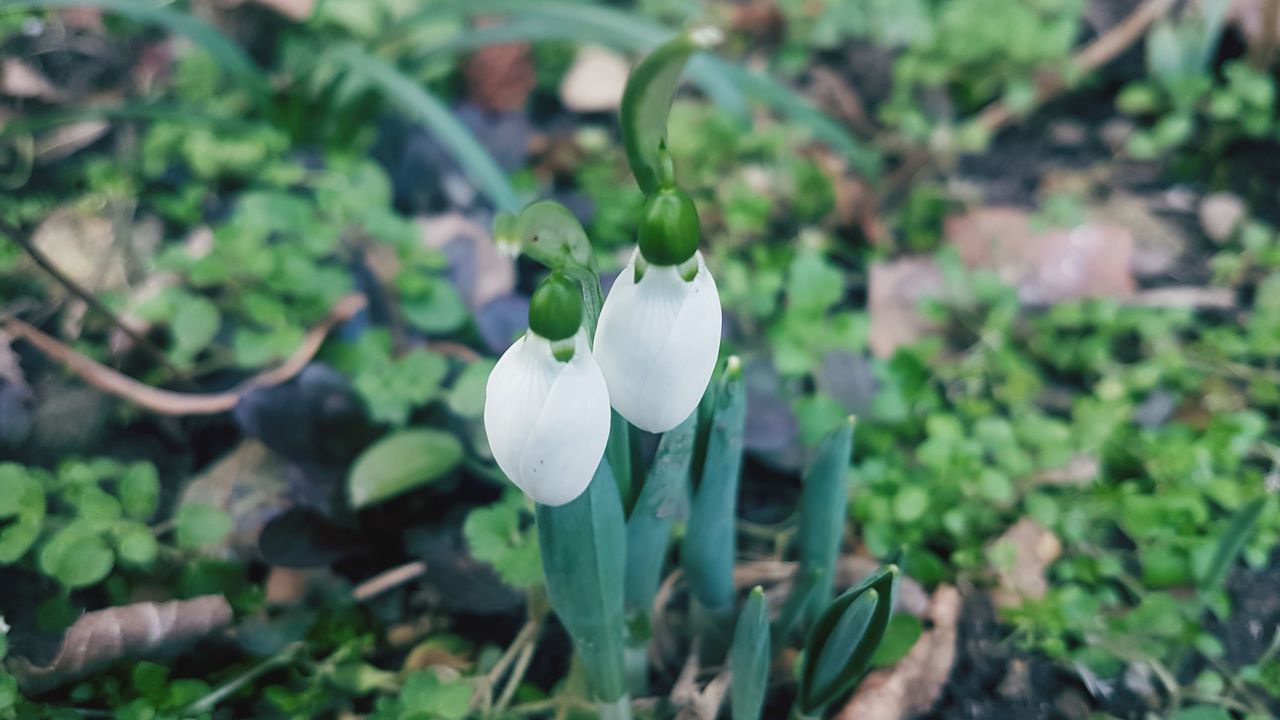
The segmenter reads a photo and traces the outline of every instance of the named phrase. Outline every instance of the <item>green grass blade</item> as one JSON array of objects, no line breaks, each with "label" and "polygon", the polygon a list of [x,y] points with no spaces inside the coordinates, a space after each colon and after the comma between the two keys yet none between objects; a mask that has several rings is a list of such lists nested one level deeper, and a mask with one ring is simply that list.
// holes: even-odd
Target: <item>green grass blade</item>
[{"label": "green grass blade", "polygon": [[812,589],[801,621],[805,629],[831,599],[836,562],[848,512],[848,473],[853,440],[854,420],[851,416],[848,421],[829,433],[820,444],[816,454],[805,475],[800,504],[797,541],[802,572],[821,571],[824,581]]},{"label": "green grass blade", "polygon": [[699,485],[694,496],[682,553],[683,567],[691,592],[701,605],[713,612],[720,612],[732,607],[735,594],[732,576],[736,549],[735,525],[737,498],[742,460],[745,413],[745,395],[740,364],[732,357],[720,386],[709,432],[706,455]]},{"label": "green grass blade", "polygon": [[599,701],[611,702],[625,696],[624,647],[625,638],[623,598],[625,551],[625,522],[616,484],[607,463],[601,462],[587,490],[574,501],[559,507],[536,505],[537,525],[544,573],[550,602],[572,639]]},{"label": "green grass blade", "polygon": [[506,175],[489,153],[468,130],[439,99],[387,62],[371,55],[354,46],[347,46],[333,51],[331,57],[352,73],[378,88],[395,105],[431,129],[443,146],[451,151],[464,171],[489,197],[498,209],[514,212],[519,209],[520,202]]},{"label": "green grass blade", "polygon": [[214,28],[191,15],[171,8],[142,3],[135,0],[0,0],[0,12],[86,7],[92,7],[142,23],[160,26],[171,32],[186,37],[209,53],[223,70],[252,94],[259,103],[265,103],[268,96],[268,85],[266,77],[243,50]]},{"label": "green grass blade", "polygon": [[732,670],[731,691],[731,706],[733,720],[757,720],[761,715],[768,682],[771,654],[767,605],[762,588],[756,586],[751,593],[738,618],[730,653],[730,662]]},{"label": "green grass blade", "polygon": [[1245,504],[1236,511],[1219,542],[1209,566],[1200,583],[1200,588],[1205,591],[1217,590],[1222,587],[1228,573],[1237,560],[1254,526],[1260,517],[1266,505],[1266,497]]}]

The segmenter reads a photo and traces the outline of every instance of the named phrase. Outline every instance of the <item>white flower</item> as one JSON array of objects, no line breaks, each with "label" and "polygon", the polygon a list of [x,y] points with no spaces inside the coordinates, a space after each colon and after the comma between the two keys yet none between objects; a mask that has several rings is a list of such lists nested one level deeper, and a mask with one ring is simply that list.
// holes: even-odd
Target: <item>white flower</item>
[{"label": "white flower", "polygon": [[666,432],[685,420],[699,404],[717,361],[721,332],[721,308],[717,288],[700,252],[695,253],[696,274],[690,281],[683,278],[677,266],[647,265],[639,282],[634,281],[638,250],[615,282],[600,314],[594,350],[606,380],[613,407],[632,424],[651,432]]},{"label": "white flower", "polygon": [[487,381],[484,420],[487,436],[495,460],[511,481],[537,502],[557,507],[576,499],[587,487],[602,458],[608,438],[611,418],[607,386],[584,333],[581,329],[574,338],[562,342],[573,346],[573,357],[562,362],[553,355],[552,342],[530,331],[512,345],[497,362]]}]

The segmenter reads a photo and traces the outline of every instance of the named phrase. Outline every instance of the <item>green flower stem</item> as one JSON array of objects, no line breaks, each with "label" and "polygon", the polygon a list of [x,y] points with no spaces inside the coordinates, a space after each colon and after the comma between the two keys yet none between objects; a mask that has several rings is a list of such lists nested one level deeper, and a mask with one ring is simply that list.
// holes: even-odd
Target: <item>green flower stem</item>
[{"label": "green flower stem", "polygon": [[813,713],[809,714],[803,712],[798,696],[792,706],[790,713],[791,720],[822,720],[825,711],[825,707],[819,708]]},{"label": "green flower stem", "polygon": [[642,637],[635,633],[628,636],[628,643],[624,655],[628,689],[633,695],[642,696],[648,694],[648,647],[650,634],[646,629]]}]

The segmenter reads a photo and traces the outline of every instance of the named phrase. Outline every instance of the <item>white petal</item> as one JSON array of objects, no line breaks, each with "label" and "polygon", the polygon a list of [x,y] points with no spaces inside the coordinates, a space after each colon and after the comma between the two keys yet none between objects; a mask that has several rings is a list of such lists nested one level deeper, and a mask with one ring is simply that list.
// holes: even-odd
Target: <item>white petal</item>
[{"label": "white petal", "polygon": [[509,479],[538,502],[556,506],[576,498],[588,486],[607,444],[610,417],[607,388],[582,332],[575,340],[575,355],[568,363],[554,359],[549,341],[529,331],[499,359],[488,380],[484,418],[486,431],[495,460]]},{"label": "white petal", "polygon": [[532,428],[520,465],[521,481],[524,489],[536,502],[553,506],[565,504],[576,498],[587,488],[604,454],[609,435],[611,416],[607,384],[584,336],[580,334],[574,356],[564,367],[551,388],[541,414]]},{"label": "white petal", "polygon": [[696,253],[698,271],[692,282],[683,280],[675,267],[649,265],[639,283],[634,282],[635,255],[616,281],[601,311],[594,349],[607,383],[612,406],[631,423],[650,432],[666,432],[687,418],[697,406],[710,379],[718,354],[721,330],[721,309],[716,285],[700,253]]}]

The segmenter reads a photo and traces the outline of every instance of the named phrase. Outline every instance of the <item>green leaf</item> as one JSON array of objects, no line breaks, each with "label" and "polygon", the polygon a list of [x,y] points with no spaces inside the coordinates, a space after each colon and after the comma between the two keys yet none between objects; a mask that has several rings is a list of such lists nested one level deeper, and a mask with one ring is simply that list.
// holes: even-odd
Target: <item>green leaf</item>
[{"label": "green leaf", "polygon": [[106,577],[114,566],[114,554],[90,522],[76,520],[59,530],[42,546],[39,556],[39,564],[42,572],[72,589],[94,585]]},{"label": "green leaf", "polygon": [[199,548],[220,544],[232,529],[232,519],[224,510],[210,505],[192,503],[179,508],[174,518],[177,543],[182,548]]},{"label": "green leaf", "polygon": [[39,480],[24,467],[15,463],[0,463],[0,522],[0,564],[14,563],[26,554],[38,537],[44,521],[46,510],[46,500],[44,491]]},{"label": "green leaf", "polygon": [[442,278],[432,284],[431,291],[419,297],[403,299],[402,306],[405,318],[414,328],[426,333],[441,334],[455,331],[467,321],[469,314],[465,303],[455,288]]},{"label": "green leaf", "polygon": [[439,394],[441,384],[448,372],[448,363],[442,355],[415,348],[396,360],[384,354],[371,356],[368,362],[358,366],[353,384],[364,400],[371,417],[375,420],[397,426],[407,423],[412,410],[425,404]]},{"label": "green leaf", "polygon": [[531,528],[522,528],[521,517],[524,513],[525,501],[521,492],[509,492],[502,501],[489,506],[476,508],[468,514],[463,528],[472,556],[493,566],[506,583],[517,588],[530,588],[542,581],[542,568],[539,547]]},{"label": "green leaf", "polygon": [[425,717],[446,720],[459,720],[467,716],[473,691],[471,684],[465,680],[443,681],[434,670],[420,670],[408,676],[401,692],[400,702],[404,711],[402,717],[409,718]]},{"label": "green leaf", "polygon": [[1265,496],[1246,504],[1236,511],[1217,546],[1212,560],[1199,585],[1202,590],[1215,590],[1221,588],[1230,569],[1235,563],[1247,540],[1249,535],[1266,505]]},{"label": "green leaf", "polygon": [[348,497],[352,507],[358,509],[382,502],[427,484],[444,476],[454,469],[463,458],[463,447],[453,435],[438,430],[417,429],[398,432],[381,440],[365,450],[354,462],[347,478]]},{"label": "green leaf", "polygon": [[170,324],[174,342],[172,354],[176,362],[185,364],[190,362],[215,339],[221,325],[221,316],[216,305],[199,295],[186,295],[175,308]]},{"label": "green leaf", "polygon": [[722,34],[714,28],[706,27],[683,33],[668,41],[653,51],[634,68],[628,78],[621,103],[619,119],[624,146],[630,166],[642,191],[647,195],[653,194],[659,187],[663,172],[660,151],[664,146],[667,132],[667,119],[678,84],[686,63],[695,52],[714,46],[722,39]]},{"label": "green leaf", "polygon": [[159,501],[160,484],[155,466],[148,462],[138,462],[129,466],[120,477],[118,492],[125,515],[135,520],[146,521],[155,513]]},{"label": "green leaf", "polygon": [[536,511],[539,540],[549,600],[573,641],[598,701],[614,702],[627,693],[624,666],[625,627],[623,602],[625,551],[625,520],[620,496],[608,464],[602,461],[586,491],[572,502],[556,507],[537,504]]},{"label": "green leaf", "polygon": [[892,617],[886,629],[884,636],[871,661],[872,667],[887,667],[895,664],[908,654],[923,632],[923,626],[919,619],[907,614],[899,614]]},{"label": "green leaf", "polygon": [[836,561],[848,514],[848,475],[853,442],[854,419],[852,417],[825,436],[805,475],[800,501],[797,541],[800,555],[800,564],[802,572],[821,571],[824,582],[813,589],[803,622],[805,630],[831,599]]},{"label": "green leaf", "polygon": [[455,381],[447,396],[446,401],[451,411],[464,418],[473,419],[482,417],[488,377],[496,363],[491,359],[481,359],[467,365]]},{"label": "green leaf", "polygon": [[158,25],[171,32],[183,35],[209,53],[223,70],[233,77],[237,85],[250,91],[259,102],[266,102],[268,86],[265,75],[237,45],[213,28],[190,14],[133,0],[7,0],[0,5],[0,10],[9,11],[29,9],[43,9],[93,7],[129,18],[138,22]]},{"label": "green leaf", "polygon": [[695,493],[683,546],[682,563],[691,592],[703,607],[716,611],[732,607],[735,593],[732,576],[736,550],[735,522],[738,490],[742,459],[745,416],[745,396],[741,368],[736,359],[731,358],[717,395],[707,442],[707,448],[699,485]]},{"label": "green leaf", "polygon": [[330,52],[330,56],[354,75],[358,76],[380,89],[392,103],[429,128],[443,147],[448,148],[463,169],[489,197],[498,209],[515,212],[519,207],[519,200],[506,175],[486,149],[440,100],[394,66],[354,45],[346,45]]},{"label": "green leaf", "polygon": [[146,526],[139,523],[125,523],[114,531],[116,552],[121,562],[135,567],[148,568],[153,564],[158,554],[158,543],[152,530]]},{"label": "green leaf", "polygon": [[806,660],[801,675],[799,693],[800,703],[805,712],[812,714],[851,689],[866,670],[884,634],[891,617],[899,570],[893,565],[881,569],[835,599],[819,617],[809,634],[805,649]]},{"label": "green leaf", "polygon": [[840,300],[844,293],[844,276],[840,271],[827,262],[822,253],[813,248],[798,253],[792,261],[789,269],[788,300],[790,307],[803,312],[814,313],[822,313]]},{"label": "green leaf", "polygon": [[750,594],[746,603],[738,618],[730,653],[730,665],[732,669],[731,700],[732,716],[734,720],[756,720],[760,717],[767,688],[771,657],[767,606],[762,588],[756,586]]},{"label": "green leaf", "polygon": [[677,427],[663,434],[639,496],[627,520],[627,549],[625,595],[628,612],[647,618],[660,583],[676,516],[687,499],[690,470],[698,423],[696,412]]}]

